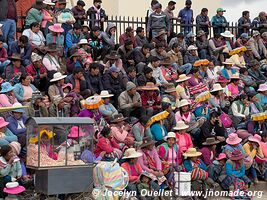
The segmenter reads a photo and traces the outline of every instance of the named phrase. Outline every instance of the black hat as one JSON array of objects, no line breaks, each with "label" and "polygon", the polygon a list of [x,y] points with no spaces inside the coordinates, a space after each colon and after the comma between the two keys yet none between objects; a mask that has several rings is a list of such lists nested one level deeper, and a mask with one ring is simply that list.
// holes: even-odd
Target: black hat
[{"label": "black hat", "polygon": [[145,73],[143,74],[148,74],[153,71],[150,67],[145,67],[143,71]]}]

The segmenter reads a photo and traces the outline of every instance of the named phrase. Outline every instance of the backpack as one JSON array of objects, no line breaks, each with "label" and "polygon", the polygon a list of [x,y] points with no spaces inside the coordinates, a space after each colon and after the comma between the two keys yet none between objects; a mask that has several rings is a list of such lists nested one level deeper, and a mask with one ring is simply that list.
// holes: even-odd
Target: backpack
[{"label": "backpack", "polygon": [[225,128],[230,128],[232,125],[232,120],[229,116],[229,115],[223,112],[220,117],[220,119]]}]

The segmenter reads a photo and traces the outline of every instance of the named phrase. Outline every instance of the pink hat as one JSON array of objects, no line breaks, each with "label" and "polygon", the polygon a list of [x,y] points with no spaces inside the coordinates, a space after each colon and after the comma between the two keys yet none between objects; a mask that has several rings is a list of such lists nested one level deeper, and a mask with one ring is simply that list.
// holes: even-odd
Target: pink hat
[{"label": "pink hat", "polygon": [[260,92],[267,91],[267,84],[260,84],[259,89],[256,91]]},{"label": "pink hat", "polygon": [[2,128],[8,125],[9,123],[10,122],[6,122],[3,117],[0,117],[0,128]]},{"label": "pink hat", "polygon": [[[75,139],[79,137],[77,136],[82,137],[86,135],[82,130],[82,128],[78,129],[80,128],[78,126],[74,126],[70,129],[70,133],[68,134],[68,138],[72,138]],[[79,129],[79,133],[78,135],[78,131]]]},{"label": "pink hat", "polygon": [[12,142],[8,145],[10,146],[15,150],[15,154],[18,155],[20,154],[21,150],[21,144],[15,141]]},{"label": "pink hat", "polygon": [[62,33],[65,31],[63,30],[65,29],[61,28],[61,24],[57,23],[57,24],[52,25],[48,27],[50,31],[58,33]]},{"label": "pink hat", "polygon": [[231,145],[235,145],[240,143],[242,141],[241,137],[240,139],[236,133],[232,133],[230,134],[229,135],[227,139],[226,138],[226,143]]},{"label": "pink hat", "polygon": [[227,159],[227,157],[225,153],[220,153],[218,157],[217,156],[216,160],[219,161],[223,159]]},{"label": "pink hat", "polygon": [[19,186],[18,182],[10,182],[6,184],[6,188],[4,188],[4,192],[8,194],[13,194],[13,195],[21,193],[25,191],[25,188],[23,186]]},{"label": "pink hat", "polygon": [[258,143],[260,146],[261,139],[262,139],[260,135],[256,134],[254,136],[250,136],[248,139],[249,141]]},{"label": "pink hat", "polygon": [[70,83],[66,83],[68,84],[64,84],[62,87],[63,91],[66,87],[70,87],[71,91],[73,89],[73,85]]}]

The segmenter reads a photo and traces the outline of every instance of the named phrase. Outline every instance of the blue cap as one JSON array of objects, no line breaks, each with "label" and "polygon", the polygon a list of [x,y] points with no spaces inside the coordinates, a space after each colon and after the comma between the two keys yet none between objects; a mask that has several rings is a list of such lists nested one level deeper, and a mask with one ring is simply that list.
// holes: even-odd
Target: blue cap
[{"label": "blue cap", "polygon": [[242,33],[240,36],[240,37],[245,39],[249,39],[249,35],[246,33]]},{"label": "blue cap", "polygon": [[110,72],[120,72],[120,69],[119,69],[113,64],[109,69]]}]

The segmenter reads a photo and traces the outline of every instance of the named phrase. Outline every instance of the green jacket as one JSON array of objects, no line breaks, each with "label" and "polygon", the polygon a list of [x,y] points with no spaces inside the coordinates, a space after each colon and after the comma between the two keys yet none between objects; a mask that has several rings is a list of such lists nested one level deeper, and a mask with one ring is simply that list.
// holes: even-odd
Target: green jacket
[{"label": "green jacket", "polygon": [[42,12],[34,8],[31,8],[28,12],[27,16],[26,17],[25,24],[26,26],[30,26],[33,22],[37,22],[39,23],[41,22],[43,18],[43,14],[41,13]]}]

